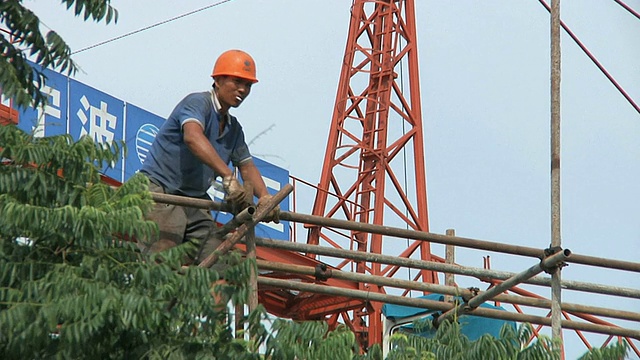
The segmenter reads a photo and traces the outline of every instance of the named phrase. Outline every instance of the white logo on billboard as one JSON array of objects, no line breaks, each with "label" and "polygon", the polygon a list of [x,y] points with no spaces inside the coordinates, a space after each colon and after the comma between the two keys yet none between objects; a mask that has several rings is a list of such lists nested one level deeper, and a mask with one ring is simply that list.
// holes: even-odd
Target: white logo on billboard
[{"label": "white logo on billboard", "polygon": [[146,123],[139,128],[136,135],[136,150],[138,158],[141,164],[144,163],[153,142],[160,128],[150,123]]},{"label": "white logo on billboard", "polygon": [[[112,143],[114,138],[114,130],[116,129],[117,117],[109,113],[108,112],[106,103],[100,100],[100,107],[91,106],[87,98],[83,95],[80,101],[84,109],[84,113],[80,108],[77,113],[83,125],[80,136],[89,135],[95,141],[99,143],[105,142],[108,143]],[[87,110],[89,115],[87,118]]]}]

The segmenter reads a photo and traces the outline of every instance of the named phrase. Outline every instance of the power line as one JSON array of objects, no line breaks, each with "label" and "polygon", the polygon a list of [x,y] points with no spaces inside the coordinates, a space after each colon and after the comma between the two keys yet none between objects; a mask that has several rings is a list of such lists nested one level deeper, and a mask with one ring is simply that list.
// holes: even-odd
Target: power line
[{"label": "power line", "polygon": [[[561,26],[565,31],[587,56],[605,76],[611,83],[629,103],[640,115],[640,107],[622,87],[615,79],[604,67],[598,60],[587,48],[569,28],[563,21],[560,21]],[[550,6],[543,0],[538,0],[546,9],[549,13],[551,10]]]},{"label": "power line", "polygon": [[150,29],[182,18],[211,8],[232,1],[230,0],[223,0],[218,2],[184,14],[171,18],[149,26],[124,34],[102,42],[86,47],[71,53],[71,55],[74,55],[114,41],[145,31]]},{"label": "power line", "polygon": [[640,19],[640,13],[634,10],[629,6],[620,0],[613,0],[637,18]]}]

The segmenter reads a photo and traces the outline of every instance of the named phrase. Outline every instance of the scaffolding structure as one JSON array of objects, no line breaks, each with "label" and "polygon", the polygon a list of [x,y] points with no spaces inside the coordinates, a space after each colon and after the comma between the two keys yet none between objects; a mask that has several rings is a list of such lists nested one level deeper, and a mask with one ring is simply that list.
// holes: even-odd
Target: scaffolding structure
[{"label": "scaffolding structure", "polygon": [[[269,240],[256,237],[253,228],[270,207],[274,206],[293,190],[291,186],[284,187],[261,213],[257,213],[253,207],[236,216],[226,227],[232,234],[219,250],[225,252],[235,247],[246,251],[248,257],[255,258],[260,272],[252,276],[253,291],[248,304],[249,310],[261,303],[273,315],[299,320],[327,320],[332,327],[343,321],[357,334],[362,350],[382,340],[381,305],[385,303],[413,306],[441,311],[438,324],[456,313],[537,324],[536,335],[544,327],[552,327],[553,337],[562,337],[562,329],[575,331],[588,348],[592,346],[581,333],[588,332],[608,335],[605,345],[613,339],[626,339],[634,353],[640,357],[640,330],[617,326],[598,317],[604,317],[640,323],[640,312],[562,302],[561,294],[564,289],[640,300],[640,289],[584,282],[561,280],[559,270],[564,262],[639,273],[640,263],[576,254],[560,246],[560,173],[559,134],[560,26],[568,31],[559,16],[559,0],[553,0],[551,8],[541,1],[551,12],[551,93],[552,245],[548,250],[455,236],[453,230],[445,235],[429,233],[424,158],[414,1],[372,0],[356,0],[352,8],[351,22],[322,175],[311,215],[295,212],[281,212],[281,219],[310,230],[306,242]],[[492,270],[487,258],[483,269],[455,264],[453,247],[469,248],[531,258],[530,266],[519,273]],[[223,203],[153,193],[156,202],[230,212]],[[392,160],[407,149],[411,151],[414,191],[411,195],[398,179]],[[454,275],[468,276],[490,284],[486,291],[455,286]],[[393,238],[412,241],[398,256],[384,254],[383,243]],[[478,308],[485,300],[513,304],[516,313]],[[412,291],[450,295],[449,301],[439,302],[406,296]],[[518,284],[531,284],[551,288],[551,300],[520,288]],[[0,104],[0,121],[17,123],[17,114],[10,104]],[[407,224],[407,229],[386,226],[385,208]],[[444,259],[431,253],[430,243],[447,245],[447,255]],[[547,317],[527,314],[520,306],[549,310]],[[418,270],[418,276],[407,280],[397,278],[401,269]],[[330,236],[334,234],[343,236],[340,230],[348,230],[346,246]],[[351,182],[343,180],[343,168],[356,170]],[[200,265],[206,267],[216,262],[218,254],[213,254]],[[386,294],[385,288],[402,289],[402,296]],[[438,274],[445,274],[445,285],[438,284]],[[462,296],[464,303],[455,303],[452,296]],[[405,68],[409,75],[405,86],[402,75]],[[334,215],[344,211],[346,220],[339,219]],[[324,258],[336,259],[336,264],[325,263]],[[395,198],[389,196],[389,190],[396,190]],[[537,276],[545,271],[552,276]],[[416,253],[421,259],[409,258]],[[403,133],[393,133],[401,127]]]},{"label": "scaffolding structure", "polygon": [[[237,235],[220,246],[221,251],[232,249],[231,243],[237,243],[236,248],[247,251],[255,243],[255,251],[248,251],[248,257],[255,257],[260,275],[255,277],[249,303],[251,310],[260,301],[271,314],[296,320],[311,320],[326,319],[337,310],[331,301],[324,307],[311,308],[298,305],[300,301],[312,295],[322,295],[342,300],[339,304],[351,304],[352,309],[362,302],[379,304],[388,303],[442,311],[438,323],[453,314],[462,314],[537,324],[533,331],[538,335],[542,327],[553,325],[550,316],[539,316],[525,313],[520,306],[551,310],[555,302],[517,287],[521,283],[552,287],[552,279],[547,276],[535,276],[541,272],[554,273],[563,262],[640,273],[640,263],[576,254],[567,249],[552,251],[487,241],[321,217],[293,212],[281,212],[280,219],[294,223],[309,224],[345,230],[356,230],[367,233],[488,251],[532,258],[531,267],[520,273],[475,268],[462,265],[334,248],[288,241],[257,238],[254,234],[244,237],[246,231],[260,221],[263,214],[240,215],[232,220],[236,225],[241,224]],[[632,351],[640,357],[640,329],[622,327],[598,318],[605,317],[640,323],[640,312],[561,302],[561,329],[575,331],[589,349],[593,346],[584,337],[583,332],[608,335],[602,346],[606,345],[614,339],[627,341]],[[342,261],[346,259],[430,271],[437,273],[469,276],[490,283],[489,290],[483,291],[430,283],[417,280],[405,280],[346,271],[316,260],[309,262],[308,254],[332,257]],[[630,298],[640,300],[640,289],[584,282],[562,280],[560,289]],[[361,290],[361,285],[369,285],[458,296],[466,300],[462,304],[421,299]],[[153,201],[220,211],[230,211],[224,204],[206,200],[153,193]],[[519,312],[511,312],[480,308],[479,304],[487,301],[513,304]],[[276,195],[270,206],[274,206],[291,191],[293,187],[287,186]],[[571,316],[585,320],[581,321],[571,320]],[[208,267],[212,262],[203,265]]]}]

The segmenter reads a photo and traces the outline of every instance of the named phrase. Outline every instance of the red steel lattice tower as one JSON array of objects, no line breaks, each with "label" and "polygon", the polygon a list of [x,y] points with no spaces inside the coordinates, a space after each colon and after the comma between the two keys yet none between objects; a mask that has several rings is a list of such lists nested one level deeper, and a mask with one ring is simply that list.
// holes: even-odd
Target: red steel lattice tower
[{"label": "red steel lattice tower", "polygon": [[[399,226],[418,231],[428,231],[427,198],[419,81],[414,0],[390,1],[355,0],[352,6],[349,30],[321,177],[313,209],[313,215],[342,219],[370,224]],[[355,231],[344,233],[318,226],[309,226],[307,243],[432,261],[429,242],[421,241],[406,241]],[[365,302],[363,306],[342,315],[360,337],[361,343],[381,343],[381,304]],[[347,260],[334,266],[349,271],[391,277],[397,274],[398,267]],[[438,283],[437,275],[431,271],[423,270],[408,275],[424,282]],[[386,290],[374,284],[361,283],[359,289],[382,292]]]}]

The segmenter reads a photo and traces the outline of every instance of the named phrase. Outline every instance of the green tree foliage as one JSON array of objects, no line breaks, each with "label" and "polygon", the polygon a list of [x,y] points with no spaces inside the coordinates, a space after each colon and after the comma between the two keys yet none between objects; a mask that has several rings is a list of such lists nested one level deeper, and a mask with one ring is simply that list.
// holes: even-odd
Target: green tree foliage
[{"label": "green tree foliage", "polygon": [[[181,259],[194,248],[189,243],[153,257],[142,254],[131,240],[149,237],[157,228],[155,223],[144,220],[144,213],[152,204],[145,177],[136,175],[116,190],[101,182],[98,170],[118,157],[117,148],[98,145],[86,137],[74,143],[68,135],[35,139],[14,126],[0,126],[0,159],[0,242],[0,353],[3,359],[78,358],[114,359],[131,358],[169,359],[196,358],[259,358],[246,341],[233,338],[225,308],[217,307],[211,293],[211,284],[221,277],[216,271],[192,266],[182,268]],[[242,303],[246,300],[248,276],[252,262],[239,262],[237,254],[227,259],[232,265],[226,273],[230,285],[221,285],[215,290],[226,294],[235,302]],[[258,312],[247,319],[251,333],[257,335],[256,341],[261,342],[266,334],[260,323],[263,312]]]},{"label": "green tree foliage", "polygon": [[[249,273],[255,269],[255,262],[241,260],[238,253],[225,257],[230,266],[224,275],[228,283],[210,288],[222,276],[215,271],[181,264],[194,245],[186,244],[153,256],[142,254],[131,240],[148,238],[157,228],[155,224],[144,220],[144,214],[152,205],[146,177],[134,176],[117,190],[100,182],[100,169],[120,158],[118,145],[99,145],[86,138],[75,142],[67,135],[36,139],[13,126],[0,126],[0,352],[2,359],[173,359],[382,360],[380,345],[373,345],[365,355],[360,355],[354,334],[343,325],[330,332],[325,322],[297,322],[279,319],[272,323],[269,334],[263,324],[268,317],[261,306],[242,320],[251,336],[250,341],[233,337],[227,308],[219,306],[211,295],[212,290],[224,295],[236,304],[246,303]],[[46,79],[39,69],[30,67],[26,61],[28,57],[44,68],[54,68],[72,74],[76,70],[69,47],[53,30],[42,35],[38,17],[23,6],[23,0],[1,0],[0,20],[8,34],[0,32],[0,85],[5,95],[14,98],[18,107],[37,107],[46,104],[46,95],[40,91]],[[428,339],[409,334],[394,334],[390,359],[558,359],[558,346],[545,337],[527,346],[532,330],[525,325],[516,332],[505,327],[500,340],[487,336],[471,342],[462,334],[457,323],[448,323],[439,328],[434,338]],[[117,11],[110,6],[110,0],[61,0],[76,16],[108,23],[117,19]],[[625,342],[602,349],[594,349],[580,359],[621,359],[628,350]]]},{"label": "green tree foliage", "polygon": [[[227,308],[218,306],[211,294],[211,285],[222,276],[217,271],[181,264],[187,252],[193,251],[193,245],[187,244],[156,255],[142,254],[131,240],[148,238],[157,230],[156,224],[144,220],[144,212],[152,206],[146,177],[136,175],[116,190],[100,182],[99,170],[119,157],[119,147],[96,144],[86,137],[74,143],[69,135],[35,138],[12,126],[0,126],[0,251],[0,353],[3,359],[78,358],[121,359],[216,359],[379,360],[383,359],[380,347],[374,344],[365,355],[360,355],[355,335],[345,325],[329,332],[326,322],[298,322],[276,319],[268,331],[263,324],[267,316],[262,306],[242,320],[252,337],[248,340],[233,337]],[[461,334],[459,324],[444,323],[431,340],[403,332],[393,335],[390,359],[558,359],[558,346],[545,337],[528,345],[532,328],[523,325],[517,332],[510,327],[503,328],[500,340],[487,335],[473,342]],[[255,267],[255,262],[242,260],[237,253],[224,259],[231,265],[224,274],[227,285],[217,285],[214,291],[223,294],[237,304],[246,304],[249,274]],[[614,349],[596,349],[582,359],[619,359],[627,350],[623,343]]]},{"label": "green tree foliage", "polygon": [[[475,341],[471,341],[462,333],[460,324],[456,322],[446,321],[438,328],[433,338],[425,338],[412,333],[404,332],[399,332],[393,335],[391,339],[392,349],[386,360],[410,360],[414,359],[427,360],[480,360],[489,359],[512,360],[552,360],[561,358],[561,344],[543,336],[539,336],[536,340],[531,342],[533,331],[530,324],[522,324],[517,330],[506,324],[501,330],[499,338],[495,338],[490,335],[484,335]],[[592,349],[579,359],[585,360],[618,360],[623,359],[628,349],[626,343],[612,345],[603,349]],[[420,331],[433,328],[431,322],[424,321],[415,323],[416,328]]]},{"label": "green tree foliage", "polygon": [[[392,339],[393,349],[388,359],[449,359],[453,360],[511,359],[543,359],[560,359],[561,346],[545,337],[541,337],[529,344],[532,334],[531,326],[527,324],[520,326],[517,331],[511,325],[505,325],[501,330],[499,339],[487,334],[471,342],[461,331],[461,325],[454,321],[446,321],[437,329],[434,337],[430,338],[421,337],[413,334],[400,332],[393,335]],[[416,323],[416,327],[420,329],[429,329],[433,327],[430,321]]]},{"label": "green tree foliage", "polygon": [[625,341],[614,343],[604,348],[594,348],[580,357],[579,360],[619,360],[626,359],[626,356],[629,350],[629,344]]},{"label": "green tree foliage", "polygon": [[339,326],[336,330],[329,332],[327,323],[318,321],[296,322],[281,319],[277,319],[272,325],[273,335],[266,342],[267,347],[266,356],[269,359],[346,359],[354,359],[359,350],[354,333],[344,326]]},{"label": "green tree foliage", "polygon": [[[15,103],[22,108],[43,106],[48,96],[40,91],[46,80],[44,74],[37,68],[33,68],[25,61],[29,58],[44,68],[50,67],[73,74],[76,70],[76,66],[71,58],[71,50],[61,37],[53,29],[42,34],[38,17],[23,5],[23,0],[1,0],[0,5],[0,20],[8,34],[0,31],[0,87],[7,97],[15,99]],[[117,21],[117,10],[110,6],[110,0],[62,0],[61,3],[65,5],[68,9],[72,8],[76,16],[81,16],[86,20],[91,19],[108,23]]]},{"label": "green tree foliage", "polygon": [[[454,322],[445,322],[438,328],[433,337],[427,338],[408,332],[398,332],[391,337],[391,350],[385,360],[471,360],[475,359],[518,360],[534,359],[547,360],[560,359],[561,348],[559,344],[543,336],[530,343],[533,333],[530,324],[523,324],[516,330],[510,326],[505,326],[501,331],[499,339],[486,335],[472,342],[461,332],[461,326]],[[266,340],[265,360],[383,360],[383,355],[380,347],[377,343],[371,347],[366,354],[359,355],[354,333],[342,325],[330,332],[326,323],[318,321],[300,322],[278,319],[272,325],[272,332]],[[583,360],[622,360],[629,348],[625,342],[615,344],[603,349],[593,349],[579,359]],[[430,328],[430,323],[420,322],[415,324],[420,331]]]}]

